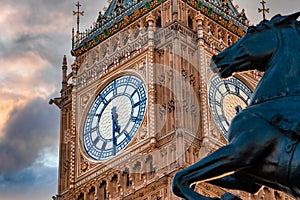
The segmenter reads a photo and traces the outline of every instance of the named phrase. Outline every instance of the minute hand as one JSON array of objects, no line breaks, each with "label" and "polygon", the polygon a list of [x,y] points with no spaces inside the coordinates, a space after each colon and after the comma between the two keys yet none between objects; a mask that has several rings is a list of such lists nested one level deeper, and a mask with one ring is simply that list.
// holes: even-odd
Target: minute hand
[{"label": "minute hand", "polygon": [[112,136],[113,148],[113,152],[114,156],[116,154],[116,150],[117,142],[115,134],[116,132],[120,133],[120,127],[117,122],[117,118],[116,107],[113,107],[112,110],[111,115],[112,113]]}]

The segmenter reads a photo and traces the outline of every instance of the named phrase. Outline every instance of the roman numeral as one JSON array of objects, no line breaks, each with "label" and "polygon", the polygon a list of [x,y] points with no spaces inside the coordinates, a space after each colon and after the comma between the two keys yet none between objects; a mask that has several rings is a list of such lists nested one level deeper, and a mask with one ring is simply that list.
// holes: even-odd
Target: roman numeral
[{"label": "roman numeral", "polygon": [[133,122],[141,121],[142,119],[138,117],[132,116],[131,116],[130,120]]},{"label": "roman numeral", "polygon": [[92,147],[91,143],[88,141],[86,143],[85,141],[86,150],[89,151]]},{"label": "roman numeral", "polygon": [[108,103],[108,101],[104,98],[103,97],[102,101],[105,105],[105,107]]},{"label": "roman numeral", "polygon": [[92,127],[94,128],[90,129],[89,133],[90,133],[94,132],[98,130],[98,126],[95,126],[97,127]]},{"label": "roman numeral", "polygon": [[131,94],[131,99],[139,89],[141,87],[142,83],[141,82],[135,87],[135,91]]},{"label": "roman numeral", "polygon": [[133,93],[132,93],[130,97],[132,98],[137,91],[137,89],[135,89]]},{"label": "roman numeral", "polygon": [[97,103],[97,108],[99,104],[100,106],[101,102],[103,102],[106,106],[108,102],[105,98],[105,96],[104,98],[102,93],[99,94],[99,99]]},{"label": "roman numeral", "polygon": [[105,140],[101,148],[101,149],[105,149],[107,144],[107,140],[106,142]]},{"label": "roman numeral", "polygon": [[92,113],[88,113],[88,116],[92,116],[93,117],[94,116],[99,117],[100,115],[101,114]]},{"label": "roman numeral", "polygon": [[240,94],[240,91],[238,87],[236,85],[235,88],[235,92],[236,94]]},{"label": "roman numeral", "polygon": [[113,88],[113,94],[114,96],[117,95],[117,90],[116,81],[114,81],[113,86],[114,90]]},{"label": "roman numeral", "polygon": [[141,103],[141,101],[139,101],[133,105],[134,108],[140,105]]},{"label": "roman numeral", "polygon": [[220,115],[220,120],[224,122],[228,123],[226,118],[225,115]]},{"label": "roman numeral", "polygon": [[229,84],[225,84],[225,87],[228,93],[229,91],[230,93],[230,89],[228,85]]},{"label": "roman numeral", "polygon": [[96,146],[100,139],[100,137],[98,135],[93,142],[94,145]]},{"label": "roman numeral", "polygon": [[140,104],[145,102],[146,100],[146,98],[144,98],[134,104],[133,106],[134,108],[140,105]]},{"label": "roman numeral", "polygon": [[128,132],[127,131],[123,131],[123,133],[126,137],[127,138],[130,140],[131,138]]},{"label": "roman numeral", "polygon": [[98,130],[98,126],[91,129],[87,128],[85,128],[84,132],[84,136],[87,137],[86,139],[90,137],[90,134]]},{"label": "roman numeral", "polygon": [[216,105],[216,106],[221,107],[222,107],[221,104],[221,102],[217,101],[215,101]]}]

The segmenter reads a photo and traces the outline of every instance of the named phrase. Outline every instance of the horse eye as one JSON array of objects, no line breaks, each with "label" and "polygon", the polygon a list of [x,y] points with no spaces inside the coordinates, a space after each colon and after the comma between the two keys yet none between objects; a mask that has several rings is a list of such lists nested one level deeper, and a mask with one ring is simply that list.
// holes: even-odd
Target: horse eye
[{"label": "horse eye", "polygon": [[256,27],[252,26],[249,26],[247,31],[248,33],[252,33],[256,32],[257,28],[256,30]]}]

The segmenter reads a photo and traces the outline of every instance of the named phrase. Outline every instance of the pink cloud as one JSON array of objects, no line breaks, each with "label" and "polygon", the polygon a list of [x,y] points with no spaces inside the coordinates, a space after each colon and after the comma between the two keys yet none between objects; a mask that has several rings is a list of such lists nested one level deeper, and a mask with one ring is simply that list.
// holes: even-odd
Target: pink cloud
[{"label": "pink cloud", "polygon": [[52,85],[45,82],[43,80],[40,76],[41,71],[49,65],[48,61],[42,58],[37,54],[33,52],[23,52],[16,55],[12,55],[4,58],[2,56],[0,59],[1,66],[0,71],[0,85],[1,89],[0,93],[1,97],[0,102],[0,108],[1,112],[0,121],[0,136],[3,136],[3,131],[2,131],[13,108],[25,104],[29,101],[37,97],[47,98],[48,96],[56,90],[55,85]]},{"label": "pink cloud", "polygon": [[[72,19],[72,14],[66,13],[59,11],[52,11],[42,16],[36,16],[38,15],[35,10],[31,8],[27,5],[23,5],[19,4],[18,5],[12,4],[7,4],[3,3],[5,4],[1,4],[2,10],[0,17],[0,26],[5,28],[1,30],[1,35],[2,39],[6,40],[10,40],[14,38],[19,34],[33,34],[33,35],[49,33],[70,33],[71,29]],[[31,23],[32,18],[39,19]],[[62,27],[68,27],[67,29]]]}]

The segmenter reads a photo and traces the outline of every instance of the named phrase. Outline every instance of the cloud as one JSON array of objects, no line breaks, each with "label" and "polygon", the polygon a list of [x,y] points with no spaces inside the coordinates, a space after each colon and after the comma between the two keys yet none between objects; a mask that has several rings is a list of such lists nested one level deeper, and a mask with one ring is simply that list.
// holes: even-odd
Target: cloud
[{"label": "cloud", "polygon": [[[50,199],[57,189],[57,176],[59,133],[59,113],[56,107],[48,105],[49,95],[58,96],[61,85],[61,73],[62,57],[66,53],[70,65],[73,60],[70,55],[71,41],[71,30],[76,24],[76,18],[72,14],[72,10],[76,10],[75,1],[47,0],[22,0],[2,0],[1,5],[3,11],[0,17],[0,25],[2,29],[0,37],[0,61],[1,65],[0,72],[0,108],[1,112],[0,119],[0,160],[5,161],[0,164],[0,200],[28,199],[33,200]],[[91,25],[93,20],[97,18],[98,12],[107,2],[88,2],[82,2],[82,8],[85,12],[85,16],[81,20],[82,31]]]},{"label": "cloud", "polygon": [[17,34],[21,32],[23,32],[26,27],[23,22],[23,19],[27,17],[29,14],[28,10],[23,5],[15,6],[13,4],[4,2],[1,6],[3,10],[0,17],[0,26],[5,28],[2,28],[1,38],[4,40],[8,40],[15,36]]},{"label": "cloud", "polygon": [[[72,10],[76,10],[76,2],[70,1],[50,0],[42,0],[38,1],[32,0],[2,0],[1,5],[3,11],[0,17],[0,26],[3,27],[0,37],[0,61],[1,65],[0,72],[0,85],[1,89],[0,93],[1,97],[0,102],[2,113],[0,117],[0,139],[4,134],[2,130],[12,109],[17,106],[24,105],[33,98],[40,97],[44,98],[55,91],[59,94],[60,87],[62,58],[65,53],[68,56],[69,64],[74,60],[69,55],[71,44],[71,29],[76,23],[76,18],[72,14]],[[90,4],[82,3],[82,7],[85,11],[85,16],[81,21],[86,24],[81,27],[89,27],[93,18],[96,19],[99,11],[107,3],[103,2],[97,3],[92,1]]]},{"label": "cloud", "polygon": [[71,25],[72,19],[69,9],[72,3],[71,1],[59,1],[55,0],[53,1],[43,0],[37,1],[27,0],[23,0],[22,2],[15,0],[2,0],[1,5],[3,11],[0,17],[0,23],[1,27],[5,27],[2,33],[6,39],[12,38],[19,34],[23,33],[34,34],[38,34],[52,32],[59,32],[61,33],[68,30],[61,29],[61,27]]},{"label": "cloud", "polygon": [[73,2],[71,1],[58,1],[54,0],[50,1],[46,0],[35,1],[29,0],[20,1],[14,0],[2,0],[1,5],[4,11],[3,11],[0,17],[0,25],[2,29],[0,37],[0,56],[7,59],[7,56],[15,55],[20,52],[34,52],[44,59],[47,59],[51,63],[56,64],[58,60],[55,61],[54,58],[58,59],[61,55],[68,53],[70,50],[71,36],[71,30],[74,18],[73,17],[70,8]]},{"label": "cloud", "polygon": [[52,152],[56,157],[58,141],[59,127],[59,115],[58,110],[48,105],[48,101],[41,98],[35,98],[23,107],[14,108],[4,129],[5,135],[0,142],[0,160],[5,161],[0,164],[0,175],[10,174],[10,173],[29,167],[37,160],[44,156],[43,153],[46,150]]},{"label": "cloud", "polygon": [[22,200],[26,199],[35,200],[46,200],[51,199],[51,196],[55,194],[56,189],[57,177],[57,168],[52,167],[52,168],[47,167],[31,166],[33,167],[26,168],[20,171],[13,173],[7,174],[3,176],[0,176],[0,200],[15,200],[19,199]]},{"label": "cloud", "polygon": [[0,61],[1,65],[0,72],[0,97],[1,95],[0,104],[1,111],[0,120],[0,136],[4,136],[3,128],[7,120],[9,115],[13,108],[25,105],[29,101],[37,97],[48,97],[52,93],[56,91],[59,84],[59,71],[49,67],[50,63],[46,59],[42,58],[39,54],[31,51],[25,51],[21,52],[17,52],[13,55],[10,54],[6,56],[0,56]]},{"label": "cloud", "polygon": [[48,104],[48,98],[43,98],[37,97],[22,105],[14,106],[10,113],[4,130],[5,136],[0,139],[0,160],[2,161],[0,167],[0,200],[6,200],[27,199],[34,200],[49,199],[54,195],[57,188],[57,173],[58,155],[59,133],[59,109]]}]

